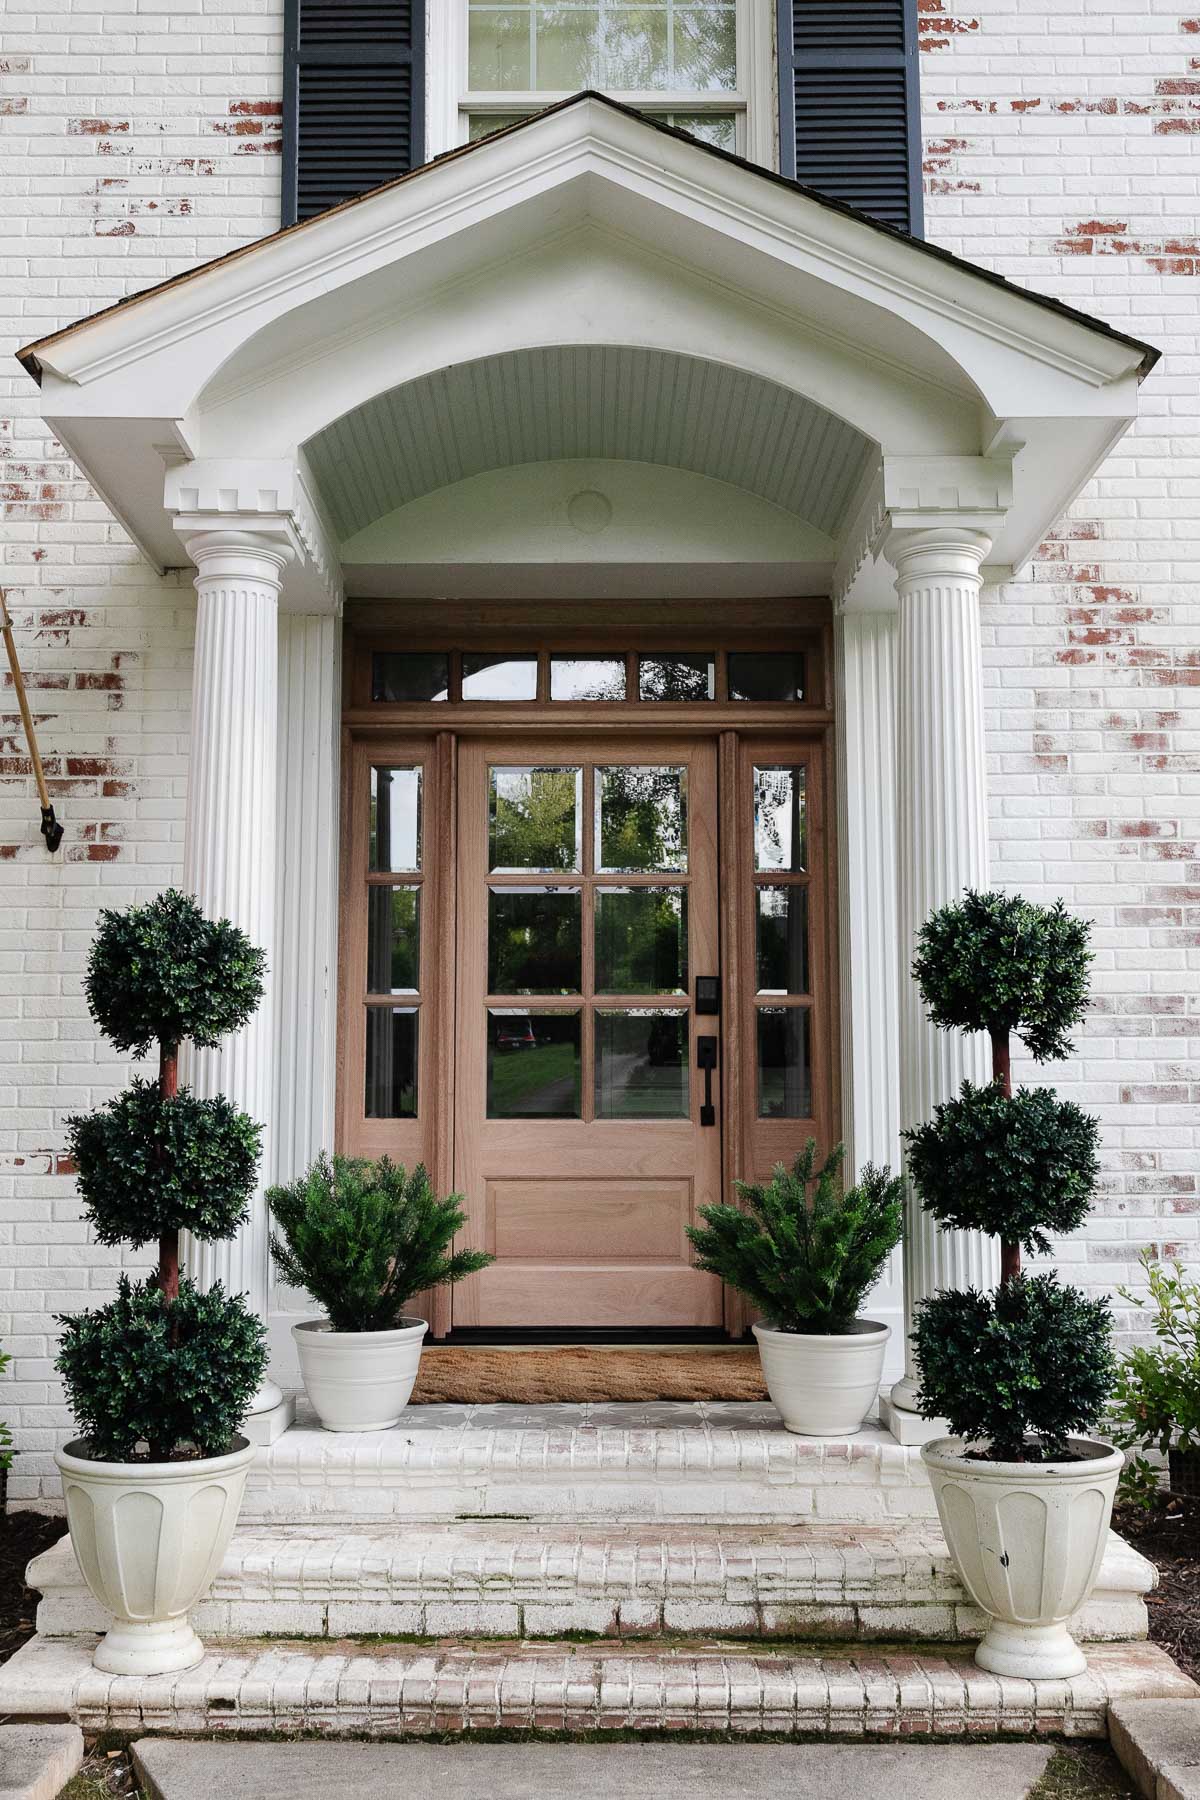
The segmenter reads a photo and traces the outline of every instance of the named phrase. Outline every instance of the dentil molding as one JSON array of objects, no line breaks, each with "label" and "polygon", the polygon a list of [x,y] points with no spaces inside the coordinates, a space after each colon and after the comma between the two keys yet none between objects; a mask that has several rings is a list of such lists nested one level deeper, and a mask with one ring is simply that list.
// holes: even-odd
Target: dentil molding
[{"label": "dentil molding", "polygon": [[163,502],[173,517],[174,529],[184,544],[206,533],[241,532],[279,546],[287,555],[280,601],[282,610],[339,616],[344,605],[340,556],[336,538],[324,518],[314,483],[301,452],[293,457],[267,460],[193,459],[166,469]]}]

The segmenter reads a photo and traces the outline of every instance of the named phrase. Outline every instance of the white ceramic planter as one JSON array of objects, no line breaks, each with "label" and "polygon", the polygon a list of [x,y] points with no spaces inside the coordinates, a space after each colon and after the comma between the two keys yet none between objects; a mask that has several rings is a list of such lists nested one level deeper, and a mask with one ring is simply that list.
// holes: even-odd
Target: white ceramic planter
[{"label": "white ceramic planter", "polygon": [[71,1540],[82,1575],[93,1597],[114,1616],[114,1623],[95,1651],[95,1667],[114,1674],[153,1675],[184,1671],[201,1661],[205,1649],[189,1624],[187,1613],[209,1586],[220,1565],[234,1529],[255,1447],[238,1437],[235,1450],[224,1456],[183,1462],[119,1463],[90,1460],[77,1440],[55,1454],[62,1476]]},{"label": "white ceramic planter", "polygon": [[968,1460],[963,1439],[945,1438],[931,1442],[921,1450],[934,1491],[943,1532],[956,1567],[975,1604],[991,1616],[991,1624],[976,1653],[977,1664],[991,1672],[1030,1679],[1071,1677],[1086,1670],[1086,1658],[1067,1630],[1066,1621],[1086,1602],[1100,1570],[1123,1453],[1103,1441],[1070,1439],[1071,1450],[1084,1461],[1036,1464]]},{"label": "white ceramic planter", "polygon": [[335,1332],[324,1318],[304,1321],[293,1326],[305,1388],[326,1430],[343,1432],[381,1430],[396,1424],[410,1397],[416,1379],[427,1321],[408,1319],[395,1329],[367,1332]]},{"label": "white ceramic planter", "polygon": [[753,1325],[768,1391],[789,1432],[812,1437],[848,1437],[858,1432],[878,1395],[886,1346],[892,1332],[889,1326],[860,1318],[846,1335],[788,1333],[757,1323]]}]

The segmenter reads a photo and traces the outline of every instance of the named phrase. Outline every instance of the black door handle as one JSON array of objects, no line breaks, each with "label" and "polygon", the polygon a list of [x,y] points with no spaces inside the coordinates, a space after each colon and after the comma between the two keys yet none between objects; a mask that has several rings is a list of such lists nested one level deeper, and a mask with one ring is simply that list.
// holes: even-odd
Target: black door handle
[{"label": "black door handle", "polygon": [[717,1066],[718,1054],[718,1037],[705,1035],[697,1037],[697,1069],[704,1071],[704,1098],[700,1111],[700,1126],[713,1128],[716,1124],[716,1114],[712,1090],[713,1073]]}]

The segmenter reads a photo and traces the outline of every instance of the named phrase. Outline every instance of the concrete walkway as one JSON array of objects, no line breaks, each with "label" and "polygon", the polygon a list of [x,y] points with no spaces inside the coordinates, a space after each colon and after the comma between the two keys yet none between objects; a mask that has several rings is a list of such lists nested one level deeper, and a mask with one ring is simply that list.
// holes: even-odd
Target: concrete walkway
[{"label": "concrete walkway", "polygon": [[888,1794],[922,1800],[961,1800],[968,1795],[986,1795],[988,1800],[1023,1800],[1045,1769],[1052,1747],[1035,1745],[939,1746],[711,1745],[663,1743],[573,1744],[237,1744],[144,1738],[134,1746],[135,1767],[151,1800],[329,1800],[388,1800],[388,1796],[433,1793],[440,1800],[539,1800],[647,1800],[760,1800],[768,1794],[786,1794],[789,1800],[864,1800],[864,1796]]}]

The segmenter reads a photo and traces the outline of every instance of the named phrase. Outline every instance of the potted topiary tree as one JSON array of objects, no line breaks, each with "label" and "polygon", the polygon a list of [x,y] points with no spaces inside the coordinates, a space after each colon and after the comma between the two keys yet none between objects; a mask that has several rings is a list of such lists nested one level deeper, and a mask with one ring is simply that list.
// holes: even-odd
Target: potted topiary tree
[{"label": "potted topiary tree", "polygon": [[688,1228],[699,1266],[746,1294],[766,1321],[753,1324],[768,1390],[787,1430],[808,1436],[843,1437],[857,1433],[878,1394],[890,1326],[856,1316],[902,1233],[902,1183],[886,1170],[866,1165],[858,1183],[844,1191],[838,1176],[845,1148],[839,1144],[817,1169],[815,1140],[810,1139],[790,1170],[777,1164],[769,1184],[736,1183],[747,1210],[723,1203],[700,1207],[703,1226]]},{"label": "potted topiary tree", "polygon": [[97,1310],[59,1317],[65,1331],[57,1363],[81,1436],[58,1453],[72,1542],[86,1585],[116,1620],[94,1655],[97,1667],[114,1673],[157,1674],[191,1668],[204,1654],[186,1615],[213,1578],[234,1529],[253,1449],[237,1432],[266,1366],[265,1330],[240,1296],[228,1296],[218,1283],[204,1293],[180,1273],[179,1230],[208,1241],[229,1237],[245,1215],[259,1154],[260,1127],[220,1096],[203,1100],[178,1087],[178,1050],[185,1037],[206,1048],[245,1023],[261,999],[264,956],[228,921],[214,923],[186,896],[171,890],[147,906],[103,914],[89,960],[86,990],[92,1016],[117,1049],[142,1056],[158,1042],[159,1079],[139,1080],[97,1112],[68,1119],[69,1141],[88,1218],[101,1244],[157,1245],[158,1271],[138,1284],[122,1275],[115,1300]]},{"label": "potted topiary tree", "polygon": [[322,1154],[298,1182],[270,1189],[267,1196],[280,1234],[271,1236],[272,1256],[285,1281],[310,1293],[326,1314],[293,1326],[305,1387],[326,1429],[334,1431],[383,1430],[396,1423],[414,1387],[428,1322],[404,1314],[412,1294],[460,1280],[495,1260],[481,1250],[450,1251],[451,1240],[465,1222],[460,1196],[437,1197],[423,1164],[409,1171],[383,1157],[377,1162]]},{"label": "potted topiary tree", "polygon": [[1085,1220],[1098,1170],[1096,1121],[1049,1089],[1011,1088],[1011,1034],[1016,1033],[1038,1062],[1070,1053],[1069,1030],[1082,1018],[1087,998],[1089,926],[1069,916],[1061,903],[1041,908],[1011,895],[972,893],[935,913],[922,926],[913,968],[932,1022],[940,1028],[989,1032],[994,1080],[987,1087],[965,1082],[958,1097],[937,1107],[933,1120],[905,1133],[911,1182],[925,1209],[947,1229],[975,1229],[1000,1238],[1001,1282],[996,1293],[942,1291],[919,1306],[914,1335],[922,1375],[919,1402],[924,1417],[948,1419],[953,1434],[923,1448],[947,1545],[966,1587],[991,1620],[975,1660],[991,1672],[1034,1678],[1070,1676],[1087,1666],[1065,1623],[1085,1601],[1099,1572],[1122,1455],[1091,1436],[1113,1379],[1108,1303],[1060,1285],[1053,1273],[1023,1273],[1020,1254],[1048,1254],[1047,1230],[1067,1234]]}]

